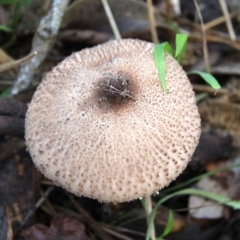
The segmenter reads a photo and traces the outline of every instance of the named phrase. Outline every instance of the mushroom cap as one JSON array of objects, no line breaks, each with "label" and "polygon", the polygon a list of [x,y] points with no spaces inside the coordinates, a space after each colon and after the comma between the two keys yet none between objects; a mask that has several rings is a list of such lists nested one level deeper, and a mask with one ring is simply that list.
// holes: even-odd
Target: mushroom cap
[{"label": "mushroom cap", "polygon": [[168,54],[165,54],[167,93],[163,92],[153,57],[154,44],[139,40],[127,39],[113,41],[88,49],[73,54],[55,67],[52,71],[45,76],[34,95],[26,115],[26,143],[33,160],[39,170],[56,184],[79,196],[85,196],[105,202],[123,202],[150,195],[165,187],[183,171],[191,158],[199,139],[200,131],[200,119],[191,85],[184,71],[175,59]]}]

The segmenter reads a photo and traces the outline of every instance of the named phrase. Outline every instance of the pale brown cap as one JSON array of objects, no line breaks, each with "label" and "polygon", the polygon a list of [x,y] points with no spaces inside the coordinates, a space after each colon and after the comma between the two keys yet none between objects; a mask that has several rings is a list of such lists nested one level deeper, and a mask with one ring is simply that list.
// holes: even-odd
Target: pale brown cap
[{"label": "pale brown cap", "polygon": [[102,45],[73,54],[48,73],[38,88],[29,106],[26,119],[26,143],[35,164],[42,173],[56,184],[80,196],[85,196],[105,202],[119,202],[128,201],[152,194],[166,186],[184,170],[194,151],[200,135],[200,119],[191,85],[185,73],[175,59],[166,53],[166,76],[168,93],[164,94],[159,79],[153,56],[153,44],[138,40],[127,39],[112,41]]}]

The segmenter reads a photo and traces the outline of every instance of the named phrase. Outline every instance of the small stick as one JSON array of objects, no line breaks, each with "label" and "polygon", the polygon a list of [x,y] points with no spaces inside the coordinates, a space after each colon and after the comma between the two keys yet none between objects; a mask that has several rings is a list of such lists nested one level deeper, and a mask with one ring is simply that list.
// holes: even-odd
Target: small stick
[{"label": "small stick", "polygon": [[105,85],[108,87],[113,90],[113,91],[106,89],[103,90],[106,91],[113,93],[117,93],[124,98],[126,97],[126,96],[130,98],[134,101],[136,101],[132,96],[128,94],[129,91],[125,89],[124,91],[121,91],[110,85]]},{"label": "small stick", "polygon": [[38,67],[43,62],[52,46],[59,29],[63,15],[68,4],[70,0],[53,0],[51,8],[46,16],[42,18],[34,36],[33,40],[31,53],[37,52],[38,54],[33,56],[27,63],[22,63],[20,66],[20,70],[18,76],[13,85],[10,95],[15,95],[29,86]]},{"label": "small stick", "polygon": [[107,0],[102,0],[102,3],[106,14],[110,24],[113,32],[116,39],[121,39],[121,36],[118,28],[115,21],[114,17],[110,8]]},{"label": "small stick", "polygon": [[236,40],[236,35],[233,28],[229,13],[227,7],[225,0],[219,0],[219,3],[221,7],[225,20],[229,35],[231,40],[234,41]]},{"label": "small stick", "polygon": [[[196,84],[192,84],[194,90],[199,92],[203,92],[211,94],[215,94],[216,93],[216,89],[214,89],[211,87],[204,85]],[[226,89],[222,88],[220,89],[219,90],[218,88],[217,93],[221,95],[225,95],[229,93],[230,92]]]},{"label": "small stick", "polygon": [[25,57],[22,58],[18,60],[13,61],[3,64],[0,65],[0,73],[7,70],[17,67],[22,63],[30,59],[34,56],[37,55],[37,52],[32,52],[34,53],[31,53]]},{"label": "small stick", "polygon": [[159,41],[156,29],[156,25],[154,13],[154,9],[153,7],[152,0],[147,0],[148,14],[149,21],[150,23],[150,27],[152,39],[153,43],[158,44],[159,42]]},{"label": "small stick", "polygon": [[166,5],[167,15],[167,19],[170,20],[172,19],[172,14],[173,16],[172,11],[172,4],[171,0],[166,0]]},{"label": "small stick", "polygon": [[69,193],[68,196],[72,204],[77,210],[79,213],[96,233],[97,233],[100,239],[108,240],[112,240],[112,237],[102,228],[102,224],[99,222],[95,221],[87,211],[74,199],[73,195]]},{"label": "small stick", "polygon": [[54,186],[49,187],[46,191],[45,191],[41,197],[36,203],[34,207],[34,208],[29,210],[28,213],[23,221],[20,226],[18,230],[18,232],[23,228],[30,218],[35,212],[42,204],[47,198],[53,190],[54,188]]},{"label": "small stick", "polygon": [[[239,41],[232,41],[229,39],[229,35],[215,30],[209,29],[206,33],[206,38],[208,42],[222,43],[227,45],[231,48],[233,48],[239,50],[240,50],[240,45]],[[188,34],[189,36],[189,38],[202,42],[202,33],[201,35],[197,32],[200,30],[201,32],[201,26],[199,27],[199,25],[185,19],[179,19],[178,23],[184,25],[190,26],[191,27],[195,29],[193,30],[198,30],[198,31],[194,31],[192,30],[188,31],[184,30],[180,28],[183,32]]]},{"label": "small stick", "polygon": [[[209,22],[204,24],[205,31],[206,30],[210,29],[212,28],[224,22],[225,22],[225,18],[226,17],[223,16],[219,17]],[[234,12],[230,13],[230,18],[234,18],[237,14],[237,12]]]},{"label": "small stick", "polygon": [[205,64],[206,72],[210,73],[210,72],[209,55],[207,46],[206,33],[204,28],[204,24],[203,20],[199,6],[197,2],[197,0],[193,0],[194,2],[195,7],[199,18],[200,20],[202,30],[203,38],[202,45],[203,43],[203,48],[204,60]]},{"label": "small stick", "polygon": [[127,236],[115,231],[112,229],[105,227],[102,228],[108,233],[116,237],[118,238],[116,239],[131,240],[135,240],[132,238],[127,237]]}]

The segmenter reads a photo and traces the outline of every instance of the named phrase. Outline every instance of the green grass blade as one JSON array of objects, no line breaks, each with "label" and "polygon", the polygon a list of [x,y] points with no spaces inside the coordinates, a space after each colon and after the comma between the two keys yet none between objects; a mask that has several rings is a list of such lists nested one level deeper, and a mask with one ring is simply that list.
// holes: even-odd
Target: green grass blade
[{"label": "green grass blade", "polygon": [[167,91],[166,79],[165,62],[165,51],[166,51],[172,55],[173,53],[172,49],[169,43],[166,42],[161,44],[155,45],[154,50],[154,58],[155,64],[157,68],[160,80],[164,93],[168,92]]},{"label": "green grass blade", "polygon": [[154,58],[155,62],[158,72],[160,80],[164,93],[168,92],[167,91],[166,81],[165,68],[165,55],[164,46],[162,45],[158,45],[154,47]]},{"label": "green grass blade", "polygon": [[208,199],[216,202],[220,204],[222,204],[232,208],[235,210],[239,210],[240,208],[240,201],[234,201],[228,198],[215,193],[209,192],[203,190],[197,189],[185,189],[180,191],[175,194],[173,192],[172,196],[181,195],[197,195]]},{"label": "green grass blade", "polygon": [[23,7],[30,5],[33,1],[34,0],[22,0],[21,5]]},{"label": "green grass blade", "polygon": [[8,32],[8,33],[12,32],[12,29],[6,26],[2,25],[0,25],[0,31]]},{"label": "green grass blade", "polygon": [[175,41],[176,48],[175,53],[175,58],[179,61],[181,57],[182,54],[184,53],[186,46],[188,38],[188,35],[186,34],[179,34],[179,32],[176,36]]},{"label": "green grass blade", "polygon": [[15,4],[17,0],[0,0],[0,4]]},{"label": "green grass blade", "polygon": [[180,33],[181,31],[181,30],[178,24],[177,23],[170,19],[169,18],[166,22],[168,26],[172,31],[176,33]]},{"label": "green grass blade", "polygon": [[173,197],[177,196],[186,195],[194,195],[201,196],[214,201],[218,203],[223,204],[227,206],[231,207],[236,210],[239,210],[240,208],[240,201],[233,201],[230,199],[217,194],[201,190],[197,189],[185,189],[168,195],[160,199],[156,205],[155,206],[150,216],[149,221],[148,227],[145,240],[150,240],[150,238],[151,230],[153,226],[154,220],[157,210],[158,207],[166,201]]},{"label": "green grass blade", "polygon": [[172,47],[171,46],[168,42],[165,42],[161,44],[165,47],[164,48],[165,52],[167,52],[171,55],[174,56]]},{"label": "green grass blade", "polygon": [[221,88],[220,84],[218,82],[215,77],[214,77],[210,74],[205,72],[197,71],[191,71],[187,73],[188,75],[192,74],[196,74],[202,77],[204,81],[205,80],[213,89],[217,89],[216,90]]},{"label": "green grass blade", "polygon": [[162,193],[163,195],[171,193],[188,186],[206,177],[214,175],[214,174],[230,170],[234,168],[240,167],[240,166],[239,162],[238,164],[232,164],[219,168],[213,170],[200,175],[190,179],[188,181],[181,183],[176,186],[168,188],[169,189],[163,190],[161,191],[161,195]]},{"label": "green grass blade", "polygon": [[195,99],[196,99],[196,103],[198,103],[203,100],[209,96],[209,94],[205,93],[198,93],[200,94],[196,94]]},{"label": "green grass blade", "polygon": [[173,216],[173,212],[170,208],[169,212],[167,224],[161,236],[156,239],[157,240],[162,240],[163,238],[164,237],[170,233],[172,229],[173,225],[174,215]]},{"label": "green grass blade", "polygon": [[0,93],[0,98],[5,98],[9,96],[11,89],[11,87],[9,87],[7,88]]}]

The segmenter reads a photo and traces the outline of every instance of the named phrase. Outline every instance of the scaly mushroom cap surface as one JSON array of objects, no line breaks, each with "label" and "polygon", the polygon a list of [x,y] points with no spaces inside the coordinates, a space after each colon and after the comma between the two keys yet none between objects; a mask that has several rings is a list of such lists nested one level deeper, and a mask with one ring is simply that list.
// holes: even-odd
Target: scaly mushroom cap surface
[{"label": "scaly mushroom cap surface", "polygon": [[166,78],[168,91],[165,95],[162,89],[153,57],[154,44],[138,40],[127,39],[114,41],[75,53],[56,66],[43,80],[34,95],[26,116],[26,143],[33,160],[39,170],[56,184],[79,196],[85,196],[105,202],[120,202],[127,201],[153,194],[170,183],[184,170],[194,151],[200,135],[200,119],[191,85],[185,73],[175,59],[166,53]]}]

